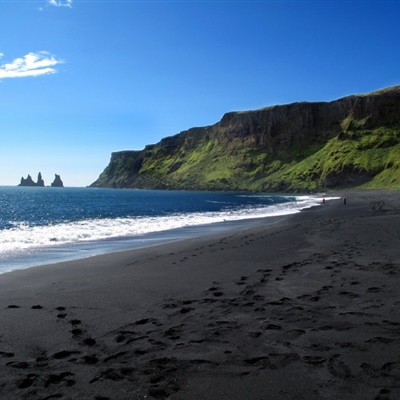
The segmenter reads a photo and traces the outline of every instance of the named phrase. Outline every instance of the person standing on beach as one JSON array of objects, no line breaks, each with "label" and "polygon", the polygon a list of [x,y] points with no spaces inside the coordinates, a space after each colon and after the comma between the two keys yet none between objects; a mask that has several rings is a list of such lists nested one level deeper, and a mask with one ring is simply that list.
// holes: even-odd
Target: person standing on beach
[{"label": "person standing on beach", "polygon": [[325,205],[326,201],[324,197],[322,200],[322,204]]},{"label": "person standing on beach", "polygon": [[346,197],[343,197],[343,203],[345,206],[347,201]]}]

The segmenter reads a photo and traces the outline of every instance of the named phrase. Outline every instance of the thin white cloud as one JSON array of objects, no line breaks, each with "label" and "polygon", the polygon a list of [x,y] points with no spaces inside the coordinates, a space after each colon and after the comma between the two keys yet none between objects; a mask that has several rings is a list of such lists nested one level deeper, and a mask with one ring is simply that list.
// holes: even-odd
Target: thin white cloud
[{"label": "thin white cloud", "polygon": [[53,6],[60,7],[67,7],[72,8],[72,6],[73,0],[48,0],[48,3]]},{"label": "thin white cloud", "polygon": [[[36,53],[29,53],[21,58],[17,58],[10,63],[0,65],[0,79],[12,78],[33,77],[56,73],[55,66],[64,62],[57,59],[52,55],[44,51]],[[4,55],[0,52],[0,57]]]}]

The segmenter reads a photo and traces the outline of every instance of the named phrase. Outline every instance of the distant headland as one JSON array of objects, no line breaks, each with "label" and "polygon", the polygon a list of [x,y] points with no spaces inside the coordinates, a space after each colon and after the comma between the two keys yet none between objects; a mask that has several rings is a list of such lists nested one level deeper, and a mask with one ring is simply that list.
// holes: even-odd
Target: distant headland
[{"label": "distant headland", "polygon": [[284,192],[299,193],[352,188],[375,189],[400,189],[400,85],[367,94],[349,96],[329,102],[300,102],[284,105],[277,105],[251,111],[228,112],[215,125],[193,128],[165,138],[155,144],[149,144],[142,150],[133,150],[113,152],[108,165],[91,187],[196,190]]},{"label": "distant headland", "polygon": [[[42,177],[42,175],[39,171],[37,182],[34,182],[31,176],[28,174],[27,178],[21,177],[21,180],[19,186],[40,187],[44,187],[45,183]],[[53,182],[51,183],[51,187],[64,187],[63,182],[61,179],[60,175],[55,174],[55,178]]]}]

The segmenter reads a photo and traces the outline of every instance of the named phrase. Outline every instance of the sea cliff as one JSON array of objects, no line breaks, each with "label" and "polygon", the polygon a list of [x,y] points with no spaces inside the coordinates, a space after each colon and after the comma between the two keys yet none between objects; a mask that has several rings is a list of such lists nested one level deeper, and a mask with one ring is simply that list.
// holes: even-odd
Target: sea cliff
[{"label": "sea cliff", "polygon": [[163,139],[159,143],[146,146],[143,150],[114,152],[108,165],[91,187],[168,189],[215,190],[273,191],[287,192],[350,188],[400,188],[400,85],[368,94],[350,96],[330,102],[304,102],[274,106],[252,111],[232,112],[225,114],[219,122],[210,126],[194,128]]}]

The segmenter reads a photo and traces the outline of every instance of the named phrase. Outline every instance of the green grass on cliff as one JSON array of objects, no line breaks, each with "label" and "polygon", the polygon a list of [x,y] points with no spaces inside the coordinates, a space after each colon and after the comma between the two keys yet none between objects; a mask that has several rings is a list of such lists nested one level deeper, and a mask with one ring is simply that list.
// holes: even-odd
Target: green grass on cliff
[{"label": "green grass on cliff", "polygon": [[108,166],[98,180],[102,185],[112,187],[129,187],[162,188],[197,190],[229,190],[306,192],[337,188],[355,187],[373,189],[400,189],[400,128],[396,126],[387,126],[370,129],[365,129],[367,119],[355,121],[347,117],[342,123],[342,132],[331,139],[306,145],[289,146],[283,144],[273,152],[257,146],[243,138],[233,138],[224,141],[217,135],[211,138],[207,135],[188,136],[187,142],[175,147],[156,145],[148,149],[142,163],[138,166],[135,157],[118,160]]},{"label": "green grass on cliff", "polygon": [[[266,152],[257,151],[254,147],[238,140],[220,144],[214,141],[204,140],[189,152],[177,154],[157,161],[159,170],[163,172],[163,178],[168,186],[179,188],[230,190],[277,191],[314,191],[331,187],[357,187],[383,189],[392,188],[400,188],[400,129],[383,126],[374,130],[354,129],[358,125],[350,124],[353,129],[346,131],[324,143],[317,143],[304,147],[281,148],[281,156],[276,157]],[[180,167],[168,174],[168,169],[175,164]]]},{"label": "green grass on cliff", "polygon": [[[329,187],[329,182],[332,181],[332,186],[347,186],[376,189],[400,188],[400,129],[388,127],[381,127],[374,130],[347,131],[330,140],[318,151],[299,162],[284,165],[275,173],[263,178],[264,188],[297,190],[302,191],[312,191]],[[339,182],[334,185],[335,181]]]}]

